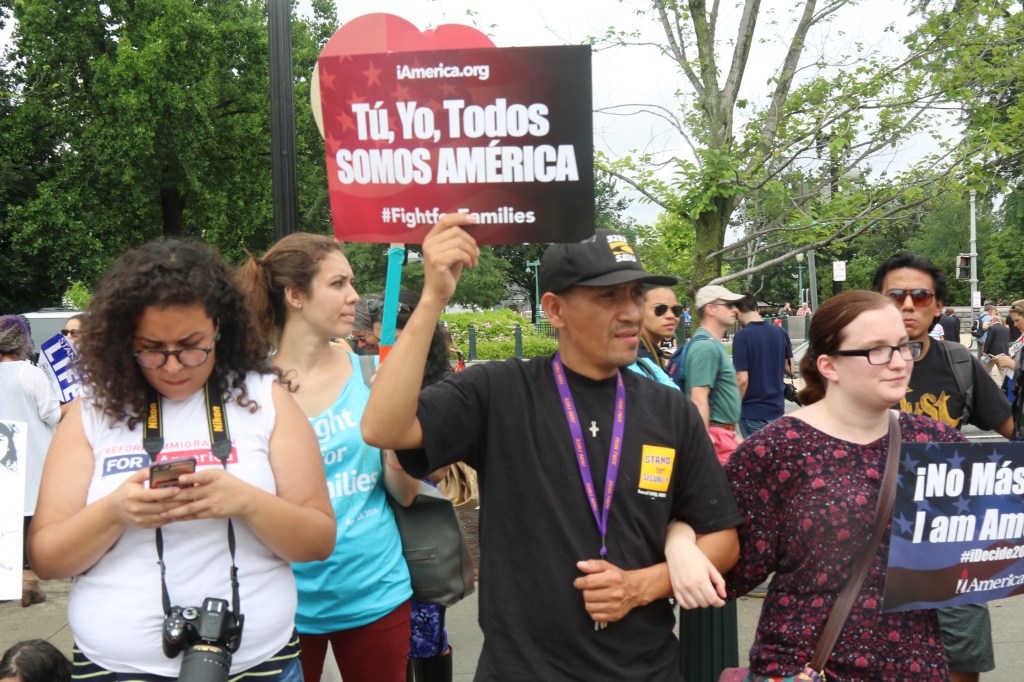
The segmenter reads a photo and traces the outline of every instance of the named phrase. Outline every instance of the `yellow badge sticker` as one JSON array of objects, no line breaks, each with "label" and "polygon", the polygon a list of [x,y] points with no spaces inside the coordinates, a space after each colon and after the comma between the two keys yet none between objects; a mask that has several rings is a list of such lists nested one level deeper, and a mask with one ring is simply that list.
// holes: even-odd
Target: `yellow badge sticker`
[{"label": "yellow badge sticker", "polygon": [[642,450],[641,469],[639,483],[640,493],[662,498],[668,490],[672,474],[673,467],[676,451],[672,448],[644,444]]}]

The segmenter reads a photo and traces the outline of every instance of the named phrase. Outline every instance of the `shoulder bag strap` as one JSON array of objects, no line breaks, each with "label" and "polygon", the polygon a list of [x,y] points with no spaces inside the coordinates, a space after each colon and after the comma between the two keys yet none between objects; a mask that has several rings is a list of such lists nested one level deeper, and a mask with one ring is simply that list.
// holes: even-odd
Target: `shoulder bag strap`
[{"label": "shoulder bag strap", "polygon": [[897,473],[901,442],[901,433],[898,414],[893,410],[889,410],[889,443],[888,454],[877,506],[873,533],[863,552],[856,561],[847,582],[840,592],[823,630],[810,664],[812,669],[821,673],[835,645],[876,553],[892,512],[895,499]]}]

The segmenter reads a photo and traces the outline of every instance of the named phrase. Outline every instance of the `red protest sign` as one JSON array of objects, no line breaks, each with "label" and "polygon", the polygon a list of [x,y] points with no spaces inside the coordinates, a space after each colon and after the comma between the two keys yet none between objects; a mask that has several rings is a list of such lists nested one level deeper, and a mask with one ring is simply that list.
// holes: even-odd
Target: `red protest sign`
[{"label": "red protest sign", "polygon": [[477,48],[337,55],[324,53],[319,60],[319,82],[332,213],[337,239],[348,241],[420,243],[440,213],[463,210],[479,214],[474,234],[482,244],[577,241],[593,233],[593,167],[590,50],[584,46],[516,48]]}]

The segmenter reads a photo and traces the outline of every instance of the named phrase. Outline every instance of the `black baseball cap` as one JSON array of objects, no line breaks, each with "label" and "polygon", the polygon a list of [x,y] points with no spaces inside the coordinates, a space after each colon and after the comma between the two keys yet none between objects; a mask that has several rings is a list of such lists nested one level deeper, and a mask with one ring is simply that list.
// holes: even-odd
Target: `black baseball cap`
[{"label": "black baseball cap", "polygon": [[559,293],[575,286],[587,286],[591,287],[612,286],[637,281],[647,284],[670,286],[678,282],[677,277],[653,274],[644,270],[633,248],[623,236],[605,229],[596,229],[594,237],[582,242],[566,244],[554,244],[548,247],[541,258],[538,277],[541,292]]}]

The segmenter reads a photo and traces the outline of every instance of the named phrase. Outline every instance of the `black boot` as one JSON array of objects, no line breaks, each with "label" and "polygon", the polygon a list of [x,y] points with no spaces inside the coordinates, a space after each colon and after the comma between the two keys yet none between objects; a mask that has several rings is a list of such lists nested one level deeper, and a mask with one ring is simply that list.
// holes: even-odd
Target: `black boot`
[{"label": "black boot", "polygon": [[421,670],[422,676],[418,678],[417,682],[452,682],[453,672],[452,652],[450,650],[445,654],[425,659],[419,659],[422,665]]}]

